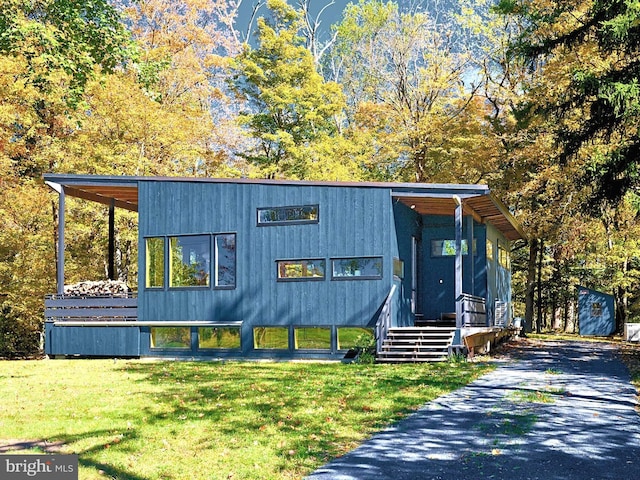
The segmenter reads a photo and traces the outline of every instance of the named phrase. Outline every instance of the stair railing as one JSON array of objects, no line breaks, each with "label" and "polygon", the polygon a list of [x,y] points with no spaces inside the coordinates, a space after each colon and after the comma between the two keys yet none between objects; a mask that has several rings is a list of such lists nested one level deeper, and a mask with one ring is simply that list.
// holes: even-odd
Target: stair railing
[{"label": "stair railing", "polygon": [[376,336],[377,346],[376,350],[379,354],[382,350],[382,345],[388,334],[392,321],[392,302],[397,286],[395,283],[391,288],[386,298],[376,325]]}]

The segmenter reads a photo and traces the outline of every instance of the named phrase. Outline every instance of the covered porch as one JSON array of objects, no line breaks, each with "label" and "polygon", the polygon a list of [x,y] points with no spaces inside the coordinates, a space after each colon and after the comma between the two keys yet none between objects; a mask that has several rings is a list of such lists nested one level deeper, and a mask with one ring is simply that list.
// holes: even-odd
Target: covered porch
[{"label": "covered porch", "polygon": [[[511,279],[509,253],[511,241],[527,238],[519,224],[508,210],[484,185],[449,185],[441,191],[410,191],[406,189],[395,189],[392,194],[396,216],[407,218],[397,222],[398,240],[401,257],[404,252],[409,274],[403,277],[389,296],[379,323],[377,348],[378,358],[382,361],[418,361],[441,360],[455,353],[477,353],[487,351],[505,339],[519,333],[512,326]],[[409,312],[399,315],[392,310],[407,304]]]},{"label": "covered porch", "polygon": [[[45,296],[45,351],[46,355],[140,356],[140,329],[142,325],[138,322],[137,307],[137,292],[117,280],[115,261],[115,212],[117,207],[136,213],[138,209],[138,195],[137,182],[127,178],[114,183],[113,179],[106,182],[98,177],[90,180],[65,176],[47,175],[44,182],[58,193],[58,216],[56,258],[56,293]],[[108,281],[85,281],[72,285],[66,283],[65,269],[67,197],[79,198],[106,205],[108,209],[108,241],[107,264]]]}]

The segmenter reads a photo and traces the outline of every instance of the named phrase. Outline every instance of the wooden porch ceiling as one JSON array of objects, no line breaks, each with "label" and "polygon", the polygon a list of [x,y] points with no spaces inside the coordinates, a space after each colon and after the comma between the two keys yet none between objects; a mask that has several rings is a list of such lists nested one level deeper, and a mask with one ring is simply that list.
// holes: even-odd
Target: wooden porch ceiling
[{"label": "wooden porch ceiling", "polygon": [[[471,215],[479,223],[490,223],[502,233],[509,240],[525,239],[526,237],[520,226],[504,205],[491,194],[485,194],[461,198],[464,215]],[[455,214],[456,203],[452,197],[436,196],[432,197],[419,195],[414,196],[408,195],[397,198],[401,202],[422,215],[442,215],[451,216]]]},{"label": "wooden porch ceiling", "polygon": [[138,187],[130,185],[89,185],[76,184],[72,185],[64,185],[65,194],[72,196],[109,205],[114,200],[115,206],[121,208],[137,212],[138,210]]}]

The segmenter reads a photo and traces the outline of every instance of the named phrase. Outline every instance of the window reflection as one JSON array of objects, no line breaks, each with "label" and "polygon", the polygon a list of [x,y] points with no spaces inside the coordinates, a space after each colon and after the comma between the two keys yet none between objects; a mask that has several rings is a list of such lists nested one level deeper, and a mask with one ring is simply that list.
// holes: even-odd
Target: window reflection
[{"label": "window reflection", "polygon": [[360,257],[356,258],[333,259],[332,262],[333,267],[331,276],[335,279],[346,278],[361,279],[377,279],[382,278],[382,257]]},{"label": "window reflection", "polygon": [[170,287],[209,286],[211,253],[210,246],[210,235],[194,235],[190,236],[170,237],[170,266],[171,270],[170,279]]}]

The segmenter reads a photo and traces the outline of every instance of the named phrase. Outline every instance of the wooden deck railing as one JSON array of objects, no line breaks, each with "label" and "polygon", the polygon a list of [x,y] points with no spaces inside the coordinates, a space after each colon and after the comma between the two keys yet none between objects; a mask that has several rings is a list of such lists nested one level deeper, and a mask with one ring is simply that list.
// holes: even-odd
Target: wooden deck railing
[{"label": "wooden deck railing", "polygon": [[376,327],[376,337],[377,345],[376,349],[377,353],[382,352],[382,345],[388,334],[390,327],[391,329],[392,315],[392,303],[397,287],[394,283],[390,290],[383,305]]},{"label": "wooden deck railing", "polygon": [[62,322],[98,322],[131,321],[137,321],[137,293],[126,293],[122,294],[94,295],[46,295],[45,300],[45,321]]},{"label": "wooden deck railing", "polygon": [[486,301],[485,298],[464,293],[459,297],[458,301],[462,303],[462,327],[482,327],[487,326]]}]

